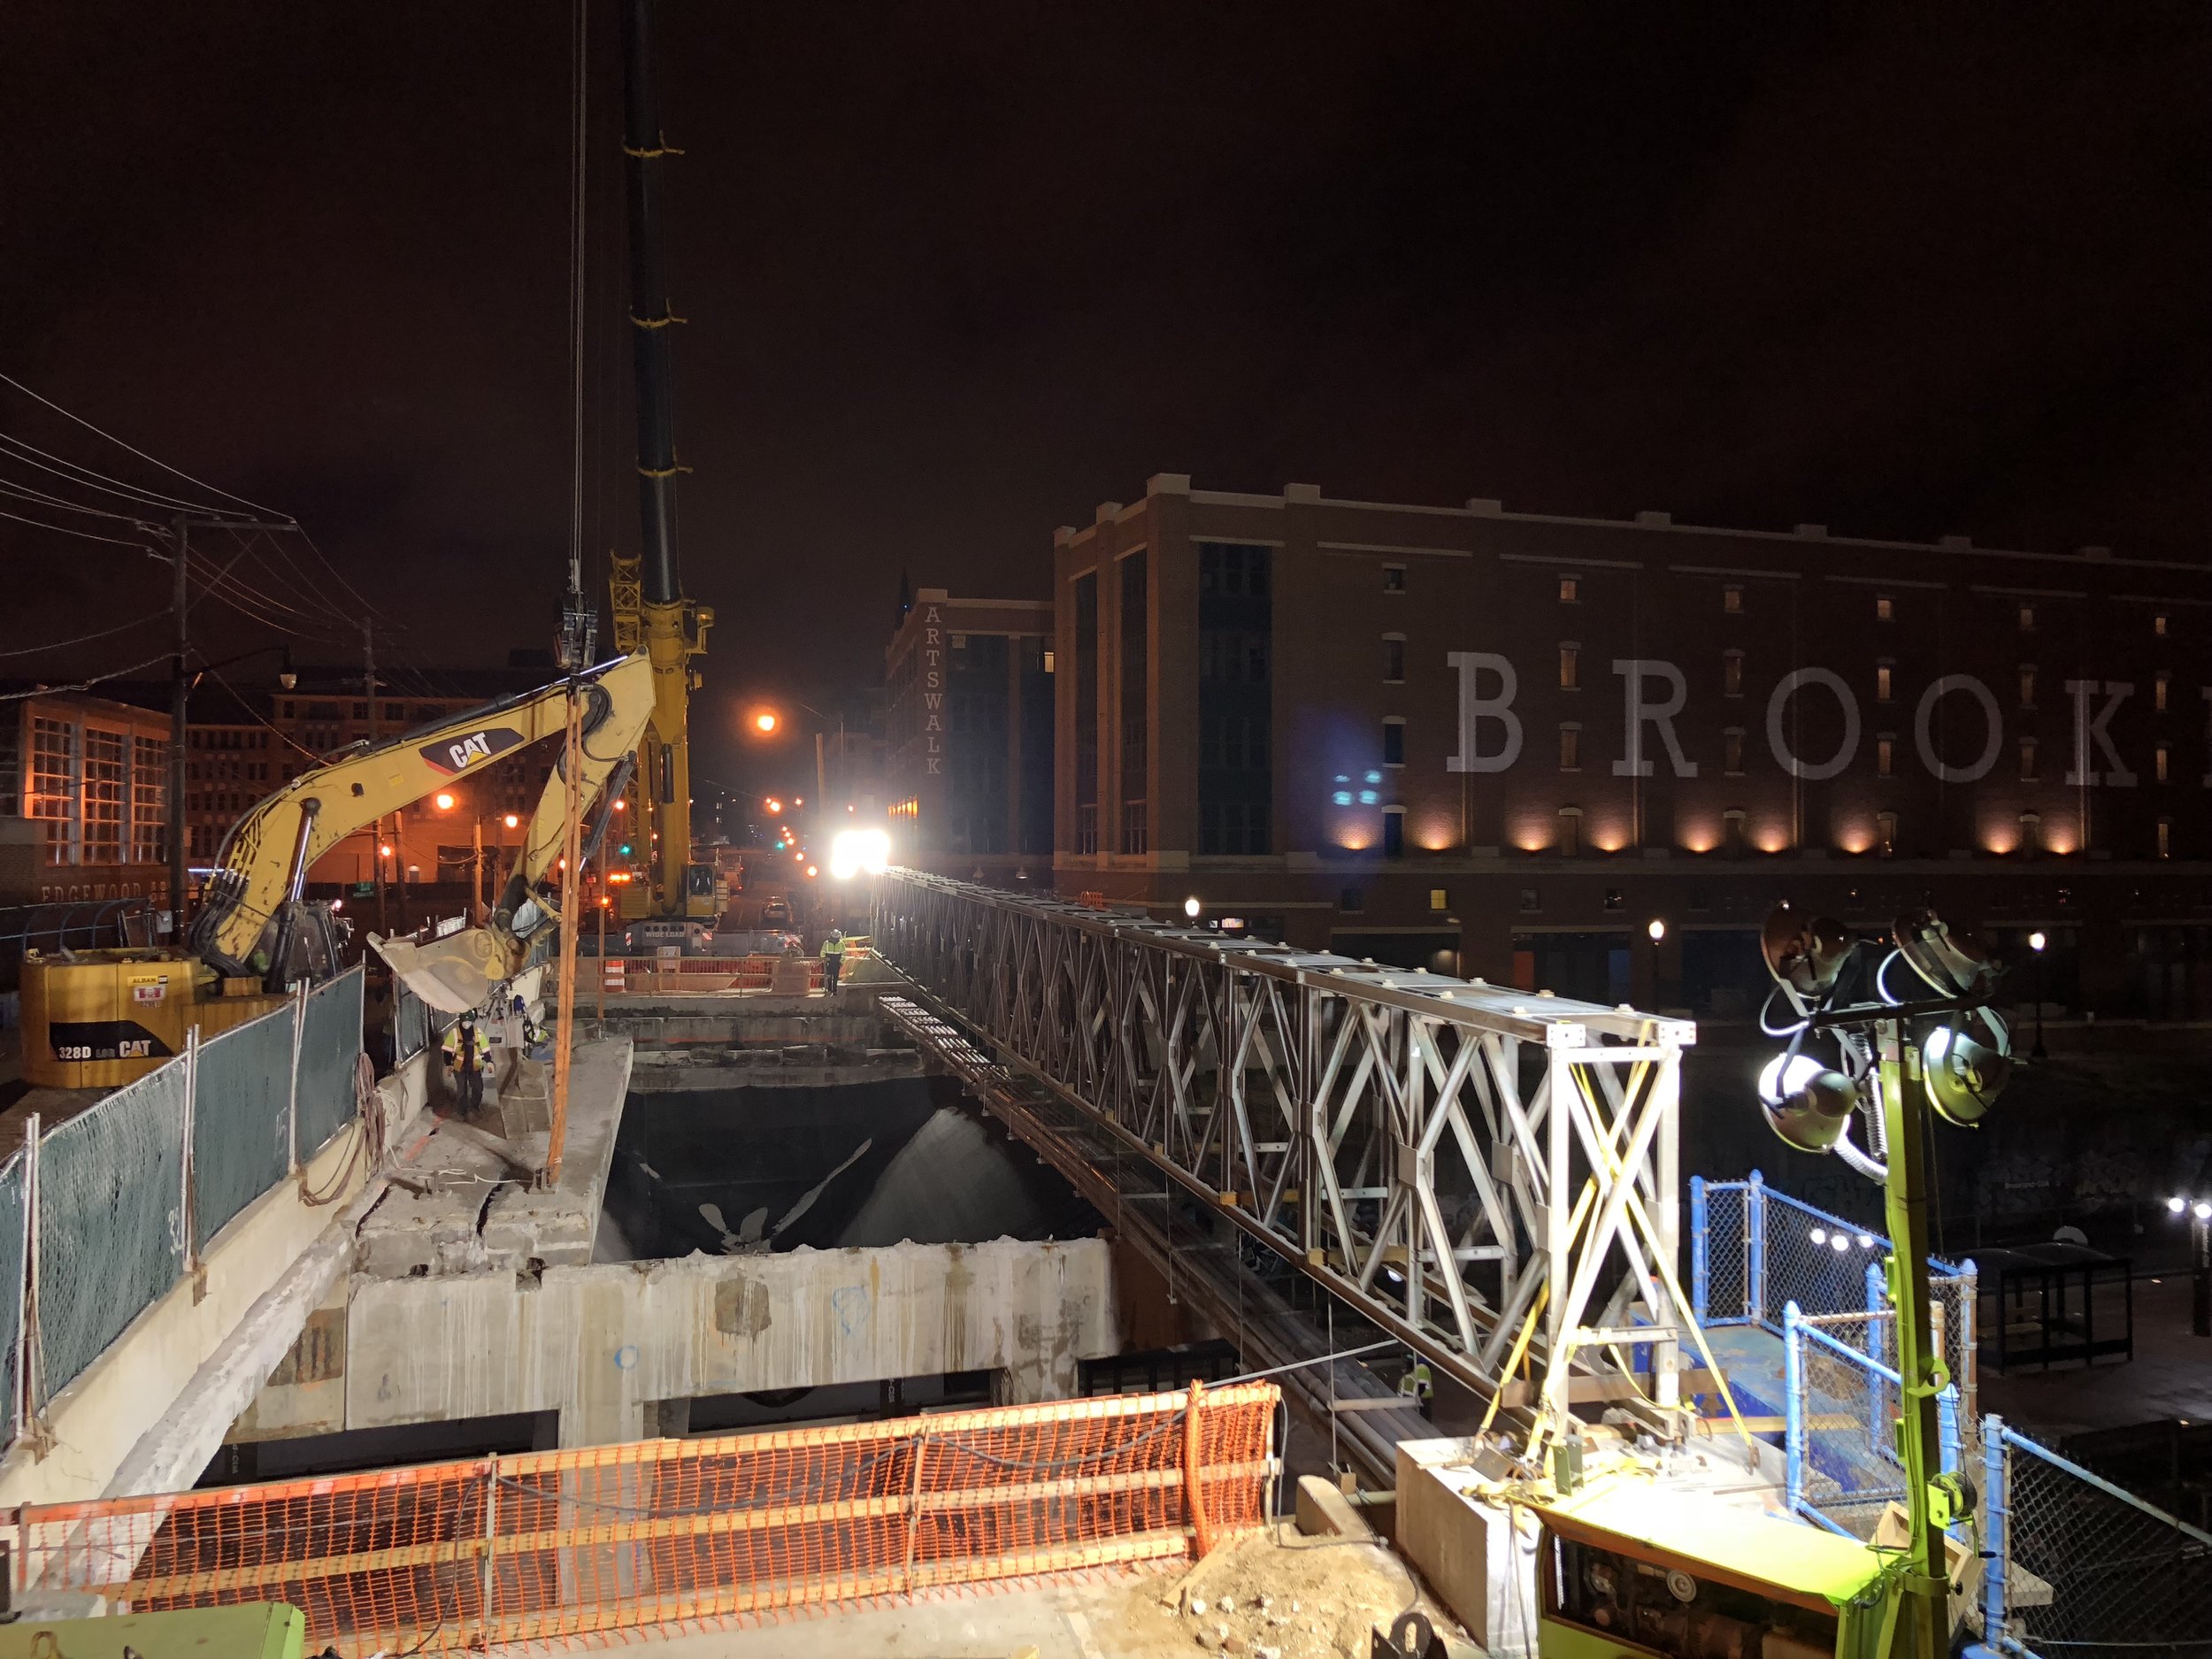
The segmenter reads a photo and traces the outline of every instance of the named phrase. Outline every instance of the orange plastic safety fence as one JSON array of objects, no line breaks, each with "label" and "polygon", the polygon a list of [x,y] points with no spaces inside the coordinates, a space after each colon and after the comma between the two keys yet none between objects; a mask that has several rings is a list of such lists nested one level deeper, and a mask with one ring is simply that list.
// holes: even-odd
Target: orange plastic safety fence
[{"label": "orange plastic safety fence", "polygon": [[[17,1593],[93,1592],[142,1610],[282,1599],[305,1610],[310,1648],[365,1655],[380,1647],[427,1652],[774,1610],[1188,1554],[1194,1546],[1185,1492],[1187,1399],[1182,1393],[1098,1399],[774,1433],[645,1442],[145,1498],[24,1508],[18,1514]],[[1217,1544],[1264,1521],[1278,1390],[1262,1382],[1205,1390],[1198,1405],[1198,1484],[1209,1534]]]}]

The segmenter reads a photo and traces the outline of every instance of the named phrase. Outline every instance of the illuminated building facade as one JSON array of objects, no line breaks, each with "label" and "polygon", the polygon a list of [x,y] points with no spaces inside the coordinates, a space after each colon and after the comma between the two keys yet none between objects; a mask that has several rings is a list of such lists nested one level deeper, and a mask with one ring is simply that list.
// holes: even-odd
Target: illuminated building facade
[{"label": "illuminated building facade", "polygon": [[1055,882],[1176,913],[1194,895],[1210,918],[1294,943],[1611,1001],[1687,1007],[1708,1019],[1747,1015],[1764,987],[1751,933],[1778,899],[1828,908],[1864,929],[1924,903],[2008,947],[2043,931],[2047,1000],[2115,1017],[2212,1018],[2212,569],[2084,550],[2054,555],[1843,538],[1810,524],[1779,533],[1509,513],[1489,500],[1450,509],[1341,502],[1294,484],[1279,496],[1206,491],[1169,474],[1056,539],[1059,730]]},{"label": "illuminated building facade", "polygon": [[1053,854],[1054,649],[1052,605],[1046,601],[957,599],[941,588],[921,588],[887,649],[887,727],[883,783],[897,861],[939,873],[1009,886],[1049,884]]}]

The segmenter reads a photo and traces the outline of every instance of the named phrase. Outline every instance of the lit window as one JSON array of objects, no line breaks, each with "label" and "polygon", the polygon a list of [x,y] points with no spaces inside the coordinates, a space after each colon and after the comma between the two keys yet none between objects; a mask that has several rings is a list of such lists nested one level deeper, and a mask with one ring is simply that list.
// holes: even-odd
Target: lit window
[{"label": "lit window", "polygon": [[2024,710],[2032,710],[2035,707],[2036,670],[2034,666],[2023,664],[2019,670],[2019,693],[2020,707]]},{"label": "lit window", "polygon": [[1048,676],[1056,673],[1056,653],[1054,649],[1048,649],[1043,652],[1043,671]]},{"label": "lit window", "polygon": [[1893,775],[1894,749],[1894,739],[1892,735],[1883,734],[1877,737],[1876,752],[1878,776],[1887,777]]},{"label": "lit window", "polygon": [[2153,687],[2154,710],[2162,712],[2166,711],[2169,706],[2170,674],[2162,670],[2154,677]]},{"label": "lit window", "polygon": [[1406,568],[1401,565],[1386,565],[1382,567],[1382,580],[1383,590],[1386,593],[1402,593],[1406,588]]},{"label": "lit window", "polygon": [[1578,687],[1578,645],[1563,642],[1559,649],[1559,683],[1562,689],[1573,689]]},{"label": "lit window", "polygon": [[1875,601],[1876,620],[1882,622],[1892,622],[1894,618],[1894,603],[1893,596],[1886,595],[1878,595]]},{"label": "lit window", "polygon": [[2155,856],[2161,859],[2170,858],[2171,822],[2170,818],[2161,818],[2155,825]]},{"label": "lit window", "polygon": [[1386,718],[1383,726],[1383,761],[1386,765],[1401,766],[1404,764],[1404,748],[1405,725],[1402,718]]},{"label": "lit window", "polygon": [[1555,850],[1563,856],[1574,856],[1578,850],[1581,815],[1579,808],[1561,808],[1558,816],[1558,826]]},{"label": "lit window", "polygon": [[2035,608],[2032,603],[2023,602],[2017,607],[2017,626],[2020,632],[2030,632],[2035,629]]},{"label": "lit window", "polygon": [[1559,733],[1559,766],[1563,772],[1579,770],[1579,727],[1578,724],[1562,724]]},{"label": "lit window", "polygon": [[1743,588],[1739,585],[1731,584],[1724,586],[1722,593],[1724,612],[1729,614],[1741,614],[1743,608]]},{"label": "lit window", "polygon": [[2168,634],[2169,624],[2168,617],[2164,612],[2154,615],[2153,623],[2153,631],[2154,635],[2163,637]]},{"label": "lit window", "polygon": [[1405,642],[1402,635],[1386,635],[1383,640],[1383,679],[1387,682],[1402,682],[1404,679]]},{"label": "lit window", "polygon": [[1876,847],[1878,853],[1885,857],[1893,856],[1896,848],[1898,824],[1898,815],[1893,810],[1884,810],[1876,814]]},{"label": "lit window", "polygon": [[1560,603],[1569,604],[1578,603],[1578,576],[1566,575],[1559,579],[1558,595]]},{"label": "lit window", "polygon": [[1732,649],[1724,654],[1724,695],[1731,697],[1742,695],[1743,664],[1743,651]]},{"label": "lit window", "polygon": [[2038,740],[2031,735],[2020,739],[2018,744],[2020,775],[2021,780],[2032,782],[2037,780]]},{"label": "lit window", "polygon": [[1429,889],[1429,910],[1433,912],[1444,912],[1449,909],[1448,890],[1441,887]]},{"label": "lit window", "polygon": [[2164,783],[2170,780],[2170,744],[2161,741],[2154,748],[2154,778],[2157,782]]},{"label": "lit window", "polygon": [[1729,728],[1724,733],[1724,772],[1729,775],[1741,775],[1743,769],[1743,731],[1740,728]]}]

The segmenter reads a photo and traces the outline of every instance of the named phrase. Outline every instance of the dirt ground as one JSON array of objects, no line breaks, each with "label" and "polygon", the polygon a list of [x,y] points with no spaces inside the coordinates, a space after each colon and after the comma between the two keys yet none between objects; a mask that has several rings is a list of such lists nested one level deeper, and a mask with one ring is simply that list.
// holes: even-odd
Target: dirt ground
[{"label": "dirt ground", "polygon": [[1141,1659],[1212,1652],[1263,1659],[1369,1659],[1371,1631],[1411,1609],[1425,1612],[1440,1632],[1460,1634],[1448,1615],[1423,1592],[1409,1566],[1383,1546],[1366,1540],[1304,1537],[1286,1524],[1220,1549],[1194,1570],[1176,1574],[1149,1574],[1115,1587],[1110,1601],[1092,1614],[1094,1636],[1102,1654]]}]

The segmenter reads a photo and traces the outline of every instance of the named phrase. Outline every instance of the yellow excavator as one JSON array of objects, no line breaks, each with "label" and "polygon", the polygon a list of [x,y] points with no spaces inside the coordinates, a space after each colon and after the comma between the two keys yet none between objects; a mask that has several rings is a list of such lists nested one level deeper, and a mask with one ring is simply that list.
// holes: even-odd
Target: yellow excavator
[{"label": "yellow excavator", "polygon": [[[23,966],[24,1077],[35,1086],[114,1087],[142,1075],[180,1049],[192,1025],[209,1036],[277,1007],[292,985],[325,979],[341,968],[348,924],[325,903],[303,900],[307,871],[342,840],[522,747],[566,733],[568,680],[370,745],[358,744],[294,779],[252,809],[227,834],[182,949],[119,949],[27,956]],[[557,865],[566,826],[565,763],[557,762],[533,817],[518,865],[488,923],[423,945],[370,936],[370,942],[422,1000],[448,1013],[478,1007],[524,964],[532,939],[557,922]],[[654,664],[642,650],[581,673],[580,810],[620,788],[655,705]]]}]

